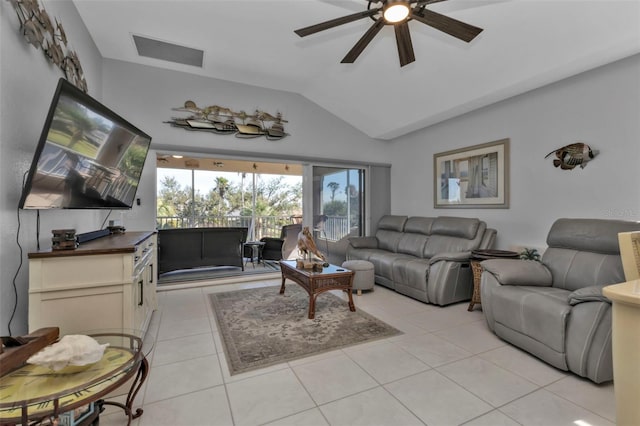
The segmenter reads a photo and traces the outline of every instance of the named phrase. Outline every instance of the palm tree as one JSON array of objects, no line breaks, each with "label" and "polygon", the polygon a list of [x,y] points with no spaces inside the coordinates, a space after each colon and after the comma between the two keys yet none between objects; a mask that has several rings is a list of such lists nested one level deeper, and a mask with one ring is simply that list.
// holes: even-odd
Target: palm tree
[{"label": "palm tree", "polygon": [[331,202],[335,201],[334,200],[336,191],[339,189],[340,185],[339,183],[335,182],[329,182],[327,185],[327,186],[331,191]]},{"label": "palm tree", "polygon": [[169,203],[165,200],[158,198],[157,201],[157,217],[171,218],[170,221],[165,221],[165,223],[161,225],[159,221],[157,224],[158,227],[167,228],[176,227],[178,221],[174,218],[177,216],[173,203]]},{"label": "palm tree", "polygon": [[224,177],[219,176],[215,178],[216,185],[215,189],[218,193],[220,197],[221,208],[221,212],[225,204],[225,196],[230,186],[229,180]]}]

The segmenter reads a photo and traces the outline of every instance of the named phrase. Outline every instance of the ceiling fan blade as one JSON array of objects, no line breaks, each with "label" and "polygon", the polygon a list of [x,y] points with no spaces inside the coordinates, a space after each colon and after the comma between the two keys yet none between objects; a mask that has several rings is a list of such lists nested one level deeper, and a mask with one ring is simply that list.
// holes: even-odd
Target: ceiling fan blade
[{"label": "ceiling fan blade", "polygon": [[443,32],[466,42],[469,42],[484,30],[482,29],[446,16],[427,9],[417,11],[414,9],[411,13],[410,17]]},{"label": "ceiling fan blade", "polygon": [[324,22],[307,27],[296,30],[294,32],[301,37],[303,37],[328,29],[341,25],[355,21],[361,19],[372,16],[379,12],[380,8],[375,9],[371,9],[334,19]]},{"label": "ceiling fan blade", "polygon": [[413,9],[413,11],[418,13],[425,9],[427,5],[428,6],[432,4],[439,3],[448,0],[410,0],[410,4],[416,3],[416,5]]},{"label": "ceiling fan blade", "polygon": [[411,39],[409,29],[408,23],[409,22],[405,21],[401,23],[394,25],[397,45],[401,68],[406,65],[415,61],[415,58]]},{"label": "ceiling fan blade", "polygon": [[384,25],[384,18],[380,17],[367,31],[347,54],[340,63],[353,63]]},{"label": "ceiling fan blade", "polygon": [[428,5],[445,1],[448,1],[446,0],[410,0],[410,3],[418,3],[419,6],[423,6],[423,7]]}]

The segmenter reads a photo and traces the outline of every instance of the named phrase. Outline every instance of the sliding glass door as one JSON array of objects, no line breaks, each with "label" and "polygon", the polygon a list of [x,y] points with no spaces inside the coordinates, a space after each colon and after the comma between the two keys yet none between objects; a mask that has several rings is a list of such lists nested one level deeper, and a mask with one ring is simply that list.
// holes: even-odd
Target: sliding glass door
[{"label": "sliding glass door", "polygon": [[343,259],[348,237],[355,236],[362,236],[364,232],[364,217],[365,173],[363,169],[319,166],[313,166],[313,188],[312,195],[314,235],[319,249],[327,253],[330,259]]},{"label": "sliding glass door", "polygon": [[[200,227],[239,226],[248,228],[249,239],[280,236],[283,225],[300,222],[311,228],[319,249],[327,254],[332,263],[339,264],[344,260],[349,236],[365,236],[369,211],[365,212],[365,182],[376,175],[369,166],[349,166],[290,163],[278,163],[202,157],[176,158],[171,155],[158,155],[157,166],[157,229]],[[388,213],[388,197],[382,197],[387,191],[377,183],[376,192],[376,205],[371,207],[371,212]]]}]

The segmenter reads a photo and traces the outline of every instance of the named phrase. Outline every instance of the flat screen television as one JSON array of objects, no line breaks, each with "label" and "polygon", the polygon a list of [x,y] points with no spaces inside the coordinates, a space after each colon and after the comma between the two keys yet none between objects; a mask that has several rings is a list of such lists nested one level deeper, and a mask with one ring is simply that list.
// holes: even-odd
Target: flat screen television
[{"label": "flat screen television", "polygon": [[129,209],[134,201],[140,178],[151,142],[151,137],[108,108],[61,77],[57,86],[34,156],[20,200],[19,209]]}]

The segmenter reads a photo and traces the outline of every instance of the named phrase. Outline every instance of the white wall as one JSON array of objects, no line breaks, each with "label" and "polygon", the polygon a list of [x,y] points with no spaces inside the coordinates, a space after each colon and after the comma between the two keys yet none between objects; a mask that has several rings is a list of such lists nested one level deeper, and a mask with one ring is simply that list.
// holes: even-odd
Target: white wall
[{"label": "white wall", "polygon": [[[499,232],[498,247],[525,246],[543,247],[547,230],[557,217],[589,217],[640,220],[640,171],[637,166],[640,150],[640,56],[635,56],[408,135],[390,143],[372,140],[331,114],[299,95],[108,60],[102,60],[71,1],[43,1],[51,17],[57,17],[63,24],[71,44],[77,50],[89,84],[89,93],[154,137],[152,147],[197,152],[239,153],[248,156],[287,156],[391,164],[391,200],[393,213],[415,215],[451,215],[480,217]],[[21,259],[15,240],[17,225],[16,211],[24,173],[28,170],[60,71],[47,62],[41,52],[28,45],[19,32],[19,23],[10,2],[0,1],[0,220],[0,329],[5,333],[14,300],[12,281],[22,258],[24,263],[16,281],[18,308],[11,330],[16,335],[27,331],[27,274],[26,253],[36,249],[35,211],[21,211],[20,241],[25,251]],[[506,210],[478,209],[457,210],[433,209],[432,154],[507,137],[511,139],[511,208]],[[180,113],[171,110],[189,99],[200,105],[216,104],[250,112],[257,108],[270,112],[280,111],[289,122],[285,128],[292,135],[280,141],[244,140],[229,136],[183,131],[162,122]],[[73,228],[82,233],[100,228],[105,212],[85,211],[41,212],[41,247],[50,247],[50,229]],[[138,194],[142,205],[123,215],[128,230],[152,229],[155,224],[155,156],[149,154]],[[560,171],[543,158],[549,151],[576,141],[584,141],[601,152],[584,170]]]},{"label": "white wall", "polygon": [[[283,156],[379,163],[388,163],[386,142],[372,140],[346,123],[299,95],[136,65],[118,61],[102,59],[72,3],[68,1],[43,1],[50,16],[62,22],[71,45],[77,51],[86,75],[90,94],[152,136],[152,147],[199,153],[224,152],[247,156]],[[2,221],[0,247],[0,328],[5,334],[15,299],[12,281],[22,260],[22,265],[16,281],[18,306],[11,330],[13,335],[27,332],[28,276],[27,253],[36,250],[36,211],[19,211],[21,221],[20,242],[23,248],[22,257],[16,242],[17,219],[16,213],[21,191],[23,176],[30,166],[51,99],[61,72],[47,62],[42,52],[31,47],[21,35],[16,14],[9,2],[0,1],[1,52],[0,85],[1,100],[0,107],[0,208]],[[182,105],[188,98],[203,106],[216,104],[251,113],[257,108],[273,113],[280,111],[289,122],[285,128],[292,135],[280,141],[268,141],[263,138],[247,140],[225,135],[191,132],[172,127],[162,122],[180,114],[171,109]],[[130,211],[114,211],[110,219],[122,219],[127,230],[149,230],[155,228],[155,150],[151,150],[147,159],[137,196],[142,202]],[[41,211],[40,242],[42,250],[51,246],[51,229],[74,228],[80,233],[99,229],[106,217],[106,211]]]},{"label": "white wall", "polygon": [[[324,159],[377,163],[388,163],[388,143],[371,139],[345,122],[298,94],[268,89],[145,66],[105,58],[103,71],[104,79],[104,103],[128,119],[135,125],[152,136],[152,147],[204,153],[232,153],[249,157],[272,156]],[[201,107],[216,105],[230,108],[235,111],[244,110],[251,115],[257,108],[273,114],[280,111],[286,120],[285,129],[290,135],[280,140],[270,141],[264,138],[242,139],[229,135],[221,135],[205,132],[192,132],[163,123],[173,117],[185,117],[189,114],[171,109],[183,106],[186,100],[191,100]],[[138,194],[142,204],[125,213],[124,224],[127,229],[155,229],[155,178],[152,170],[155,165],[155,157],[153,153],[148,158]]]},{"label": "white wall", "polygon": [[[498,230],[497,249],[523,246],[544,248],[547,231],[555,219],[563,217],[609,218],[640,221],[640,55],[631,57],[413,133],[393,141],[391,178],[392,212],[396,214],[421,215],[451,215],[481,218]],[[509,137],[511,141],[511,207],[507,209],[433,209],[433,154]],[[554,168],[550,158],[544,159],[545,154],[575,141],[582,141],[601,152],[586,168],[567,171]]]},{"label": "white wall", "polygon": [[[17,206],[19,201],[24,173],[29,169],[46,115],[59,78],[65,76],[58,68],[49,63],[42,52],[27,43],[21,32],[17,15],[10,2],[0,1],[0,40],[1,45],[0,70],[0,216],[2,225],[0,231],[0,331],[5,335],[15,300],[12,282],[20,263],[20,253],[16,243],[17,219]],[[64,27],[69,43],[78,54],[88,85],[90,94],[100,100],[102,93],[102,59],[72,3],[68,1],[41,1],[53,22],[57,18]],[[24,251],[22,267],[16,280],[16,288],[18,295],[18,306],[11,330],[15,334],[27,332],[27,272],[26,253],[36,250],[36,211],[19,211],[21,221],[20,242]],[[74,228],[80,233],[98,229],[105,214],[93,211],[71,212],[42,211],[41,216],[41,248],[50,248],[51,229]]]}]

